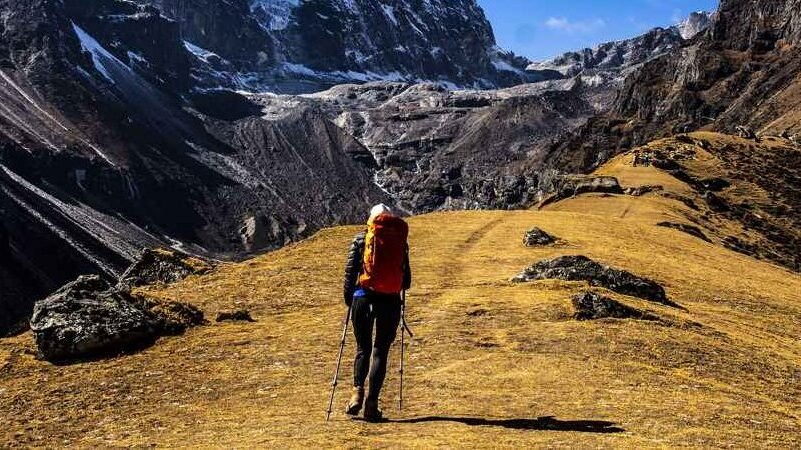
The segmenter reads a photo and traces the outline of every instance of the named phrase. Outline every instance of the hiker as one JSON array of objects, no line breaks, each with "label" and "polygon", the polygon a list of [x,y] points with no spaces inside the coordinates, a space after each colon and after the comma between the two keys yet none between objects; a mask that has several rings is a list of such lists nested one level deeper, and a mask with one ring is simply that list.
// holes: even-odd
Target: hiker
[{"label": "hiker", "polygon": [[[408,225],[387,206],[380,204],[371,209],[366,232],[358,233],[352,243],[345,271],[344,295],[345,303],[353,309],[351,315],[357,347],[354,365],[354,381],[353,394],[346,407],[346,414],[356,417],[364,407],[364,419],[373,422],[382,420],[382,413],[379,409],[379,400],[386,373],[389,350],[396,337],[396,332],[401,320],[401,292],[411,286],[411,275],[407,241]],[[367,396],[365,397],[365,381],[369,381]],[[373,328],[376,336],[373,341]]]},{"label": "hiker", "polygon": [[651,165],[651,153],[649,152],[645,152],[642,159],[643,165],[643,166],[648,167],[652,166]]},{"label": "hiker", "polygon": [[640,163],[640,154],[639,150],[635,150],[634,152],[633,167],[638,167]]}]

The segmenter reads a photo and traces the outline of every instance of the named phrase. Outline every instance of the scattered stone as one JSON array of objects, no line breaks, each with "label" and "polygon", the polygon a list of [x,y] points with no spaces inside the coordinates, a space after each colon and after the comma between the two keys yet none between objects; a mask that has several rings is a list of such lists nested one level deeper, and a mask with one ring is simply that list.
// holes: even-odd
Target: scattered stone
[{"label": "scattered stone", "polygon": [[196,257],[172,250],[164,249],[145,249],[139,259],[132,265],[126,271],[120,278],[120,285],[129,288],[158,283],[172,283],[183,279],[190,275],[200,275],[208,272],[213,268],[211,264]]},{"label": "scattered stone", "polygon": [[754,140],[759,140],[756,134],[750,127],[740,125],[735,128],[738,136],[745,139]]},{"label": "scattered stone", "polygon": [[637,197],[639,197],[650,193],[664,190],[663,186],[659,185],[643,185],[645,186],[631,187],[626,189],[624,194]]},{"label": "scattered stone", "polygon": [[218,322],[230,321],[251,322],[256,322],[252,317],[249,311],[245,310],[235,310],[233,311],[222,311],[218,312],[215,321]]},{"label": "scattered stone", "polygon": [[523,239],[523,243],[526,247],[545,246],[550,245],[556,242],[555,238],[546,232],[539,228],[535,227],[526,232]]},{"label": "scattered stone", "polygon": [[575,309],[574,318],[581,321],[607,318],[624,319],[632,319],[652,321],[656,321],[660,320],[657,316],[644,312],[623,304],[617,300],[592,292],[585,292],[572,297],[572,302]]},{"label": "scattered stone", "polygon": [[701,230],[701,229],[695,226],[686,224],[667,222],[661,222],[656,225],[662,227],[674,229],[696,237],[703,240],[707,242],[712,242]]},{"label": "scattered stone", "polygon": [[548,279],[557,279],[567,281],[587,281],[592,286],[599,286],[624,295],[628,295],[670,306],[678,306],[667,298],[663,287],[651,280],[637,276],[625,271],[602,265],[584,256],[563,256],[554,259],[541,261],[527,268],[511,281],[518,282],[525,282]]},{"label": "scattered stone", "polygon": [[97,276],[83,276],[63,287],[47,298],[36,303],[30,323],[41,358],[54,362],[65,362],[138,350],[152,345],[160,336],[180,333],[188,327],[202,322],[202,312],[191,306],[172,302],[160,302],[132,296],[126,289],[114,286]]}]

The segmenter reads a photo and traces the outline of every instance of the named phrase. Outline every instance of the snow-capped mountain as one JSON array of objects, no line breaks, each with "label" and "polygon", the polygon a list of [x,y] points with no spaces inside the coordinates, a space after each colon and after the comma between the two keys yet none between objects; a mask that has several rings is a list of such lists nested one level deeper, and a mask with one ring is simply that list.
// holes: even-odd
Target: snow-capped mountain
[{"label": "snow-capped mountain", "polygon": [[667,28],[655,28],[642,35],[629,39],[604,43],[592,49],[588,48],[566,53],[551,60],[533,63],[526,69],[532,72],[543,74],[549,73],[553,76],[570,77],[584,74],[590,81],[609,80],[620,83],[632,69],[651,59],[667,53],[708,28],[712,22],[712,13],[694,12],[685,20],[674,26]]},{"label": "snow-capped mountain", "polygon": [[[294,92],[313,90],[345,82],[360,82],[380,80],[401,81],[436,81],[455,86],[490,88],[536,80],[536,76],[525,72],[528,61],[498,48],[491,25],[475,0],[235,0],[225,2],[202,0],[189,4],[182,0],[137,0],[141,3],[151,3],[179,24],[183,37],[191,47],[202,50],[195,73],[205,87],[224,86],[249,90]],[[224,65],[209,65],[202,54],[216,54]]]}]

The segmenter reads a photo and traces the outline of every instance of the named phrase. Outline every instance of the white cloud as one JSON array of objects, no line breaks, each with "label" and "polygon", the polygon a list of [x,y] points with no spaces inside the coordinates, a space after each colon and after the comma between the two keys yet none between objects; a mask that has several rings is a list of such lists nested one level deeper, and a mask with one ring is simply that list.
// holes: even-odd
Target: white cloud
[{"label": "white cloud", "polygon": [[579,21],[572,21],[565,17],[550,17],[545,23],[546,27],[551,29],[565,32],[569,34],[586,33],[595,31],[606,27],[606,23],[602,18],[597,18]]}]

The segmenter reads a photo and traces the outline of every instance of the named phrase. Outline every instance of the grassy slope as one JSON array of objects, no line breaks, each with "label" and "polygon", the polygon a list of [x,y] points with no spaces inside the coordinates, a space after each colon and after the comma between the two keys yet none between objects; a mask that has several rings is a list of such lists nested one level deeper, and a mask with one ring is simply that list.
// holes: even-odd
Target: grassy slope
[{"label": "grassy slope", "polygon": [[[214,324],[171,338],[140,354],[75,366],[57,367],[33,359],[30,334],[0,343],[0,444],[108,446],[146,445],[224,447],[284,446],[345,447],[513,446],[586,447],[764,446],[797,448],[801,443],[801,340],[801,277],[776,266],[741,255],[674,230],[653,226],[661,220],[684,221],[693,213],[679,202],[655,194],[637,198],[584,196],[559,203],[544,211],[506,212],[464,212],[427,215],[411,219],[415,286],[409,297],[411,325],[418,336],[409,350],[405,411],[396,411],[397,374],[391,373],[384,395],[384,411],[401,422],[373,425],[347,420],[340,411],[347,395],[353,341],[350,337],[332,423],[323,422],[342,318],[340,275],[349,241],[356,228],[326,229],[307,241],[240,264],[224,265],[210,275],[192,278],[172,286],[150,289],[154,295],[196,303],[211,317],[218,309],[248,307],[260,322],[253,324]],[[535,260],[565,254],[582,254],[660,281],[686,312],[615,295],[620,300],[664,317],[665,323],[624,320],[573,322],[569,298],[582,284],[547,281],[516,286],[506,281]],[[650,168],[629,168],[623,156],[601,170],[619,176],[625,185],[658,184],[690,196],[687,187]],[[564,240],[553,248],[527,249],[521,245],[522,232],[536,225]],[[581,432],[586,420],[610,421],[624,433]],[[397,368],[397,347],[392,354],[392,370]]]}]

